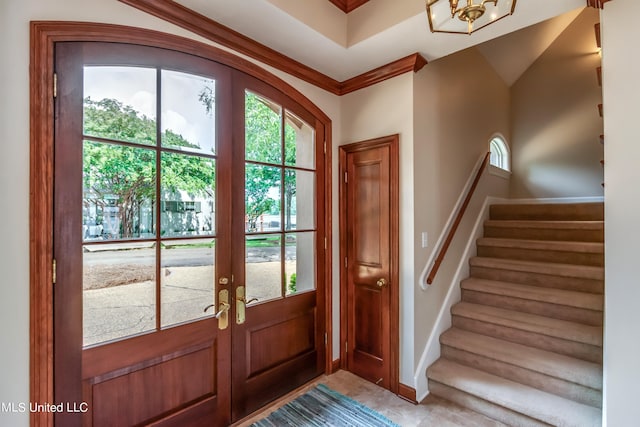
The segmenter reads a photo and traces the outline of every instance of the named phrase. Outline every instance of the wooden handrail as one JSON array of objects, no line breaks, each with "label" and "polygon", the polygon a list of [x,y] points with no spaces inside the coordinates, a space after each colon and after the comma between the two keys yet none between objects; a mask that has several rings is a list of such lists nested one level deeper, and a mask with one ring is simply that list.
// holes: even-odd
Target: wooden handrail
[{"label": "wooden handrail", "polygon": [[441,247],[433,265],[427,277],[427,284],[432,284],[442,262],[460,223],[472,196],[473,195],[484,170],[485,170],[490,157],[490,152],[487,152],[470,188],[450,230],[444,243]]}]

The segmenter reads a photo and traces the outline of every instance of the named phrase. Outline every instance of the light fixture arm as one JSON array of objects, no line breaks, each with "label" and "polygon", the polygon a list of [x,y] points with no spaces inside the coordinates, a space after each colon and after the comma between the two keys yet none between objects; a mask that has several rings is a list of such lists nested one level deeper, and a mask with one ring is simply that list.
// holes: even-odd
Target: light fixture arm
[{"label": "light fixture arm", "polygon": [[[426,5],[429,25],[432,32],[442,32],[447,33],[470,34],[474,32],[478,29],[482,28],[505,17],[513,14],[517,0],[504,0],[500,2],[499,0],[426,0]],[[451,19],[460,24],[449,22],[448,24],[446,16],[450,13]],[[466,31],[461,28],[460,22],[466,27]],[[492,9],[488,8],[487,4],[492,5]],[[448,12],[446,8],[447,2],[449,7]]]}]

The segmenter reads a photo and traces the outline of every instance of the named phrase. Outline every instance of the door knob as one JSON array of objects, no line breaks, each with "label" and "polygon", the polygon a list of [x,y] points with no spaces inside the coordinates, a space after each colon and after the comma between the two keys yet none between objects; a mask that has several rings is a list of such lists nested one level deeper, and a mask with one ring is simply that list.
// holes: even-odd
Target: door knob
[{"label": "door knob", "polygon": [[381,288],[387,285],[387,280],[385,278],[381,278],[377,280],[376,285]]}]

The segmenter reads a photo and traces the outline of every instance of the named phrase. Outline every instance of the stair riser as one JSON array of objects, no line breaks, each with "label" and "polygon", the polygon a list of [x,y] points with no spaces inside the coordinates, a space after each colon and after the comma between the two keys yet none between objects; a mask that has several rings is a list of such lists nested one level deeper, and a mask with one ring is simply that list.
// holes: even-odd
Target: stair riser
[{"label": "stair riser", "polygon": [[564,229],[530,228],[509,228],[484,225],[484,237],[506,238],[530,240],[568,241],[585,242],[604,242],[604,230],[586,230]]},{"label": "stair riser", "polygon": [[602,312],[598,311],[567,306],[501,295],[487,293],[463,289],[462,292],[462,300],[468,302],[529,313],[557,319],[570,321],[595,326],[602,326],[603,322]]},{"label": "stair riser", "polygon": [[582,385],[560,378],[558,378],[517,366],[448,346],[442,345],[441,357],[508,379],[514,381],[585,404],[596,407],[601,408],[602,396],[601,391]]},{"label": "stair riser", "polygon": [[478,278],[515,283],[551,288],[602,294],[604,289],[604,284],[602,280],[597,280],[572,277],[567,277],[527,272],[499,269],[477,266],[470,266],[470,276]]},{"label": "stair riser", "polygon": [[510,426],[535,427],[548,427],[548,424],[538,421],[526,416],[472,395],[433,380],[429,379],[428,384],[429,392],[435,395],[443,398],[503,423]]},{"label": "stair riser", "polygon": [[604,258],[603,254],[545,250],[540,250],[491,246],[478,245],[477,256],[486,257],[508,259],[534,261],[592,266],[604,267]]},{"label": "stair riser", "polygon": [[520,205],[516,204],[502,205],[492,205],[490,208],[490,217],[494,220],[532,220],[551,221],[555,220],[562,221],[568,220],[577,221],[596,221],[604,219],[604,207],[602,203],[581,203],[579,204],[542,204]]},{"label": "stair riser", "polygon": [[533,332],[525,331],[485,322],[474,319],[454,315],[452,318],[452,325],[461,329],[482,334],[533,347],[566,355],[587,361],[602,364],[602,351],[601,347],[584,343],[562,339]]}]

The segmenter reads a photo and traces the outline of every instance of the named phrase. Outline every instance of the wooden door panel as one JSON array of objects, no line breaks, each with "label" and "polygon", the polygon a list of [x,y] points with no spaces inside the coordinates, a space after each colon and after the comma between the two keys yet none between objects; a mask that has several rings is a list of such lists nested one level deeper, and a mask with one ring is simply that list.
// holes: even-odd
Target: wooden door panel
[{"label": "wooden door panel", "polygon": [[383,307],[382,294],[379,289],[374,289],[367,286],[358,286],[354,292],[355,310],[354,323],[357,327],[355,332],[354,357],[366,355],[380,363],[383,357],[383,338],[380,333],[382,329],[383,317]]},{"label": "wooden door panel", "polygon": [[288,319],[278,319],[276,323],[263,325],[259,325],[256,329],[246,330],[248,379],[300,355],[315,350],[314,332],[315,316],[314,310],[310,311]]},{"label": "wooden door panel", "polygon": [[[215,343],[209,343],[202,348],[161,361],[152,365],[121,374],[117,372],[111,373],[115,377],[109,378],[109,374],[103,376],[104,381],[94,383],[91,392],[92,426],[130,426],[148,422],[192,405],[196,402],[213,397],[216,391],[215,355],[217,351]],[[211,402],[215,407],[215,400]]]},{"label": "wooden door panel", "polygon": [[[318,327],[319,320],[316,305],[316,292],[309,292],[274,303],[257,305],[247,308],[245,324],[235,326],[234,339],[234,350],[233,377],[233,419],[237,420],[256,410],[276,398],[290,391],[321,374],[324,364],[323,342]],[[277,308],[277,316],[273,313]]]},{"label": "wooden door panel", "polygon": [[83,400],[89,403],[89,411],[85,417],[84,425],[120,425],[127,426],[151,422],[155,425],[184,425],[187,419],[190,425],[197,425],[202,421],[206,426],[219,421],[221,426],[226,424],[223,408],[229,404],[229,397],[219,391],[228,389],[230,381],[228,375],[219,374],[219,366],[229,366],[229,352],[223,340],[228,340],[227,334],[220,330],[212,341],[211,330],[217,328],[214,318],[159,332],[85,350],[83,356]]},{"label": "wooden door panel", "polygon": [[228,424],[220,420],[215,414],[219,412],[218,408],[217,397],[211,397],[189,406],[171,415],[160,420],[147,423],[148,427],[182,427],[186,426],[193,427],[202,427],[223,426]]},{"label": "wooden door panel", "polygon": [[[381,208],[383,194],[381,194],[381,166],[379,160],[360,159],[364,156],[355,156],[352,175],[354,197],[353,208],[354,228],[352,243],[354,247],[354,259],[357,268],[362,270],[359,275],[366,274],[372,270],[384,268],[384,250],[381,245],[384,237],[384,227]],[[373,234],[371,230],[377,230]]]}]

